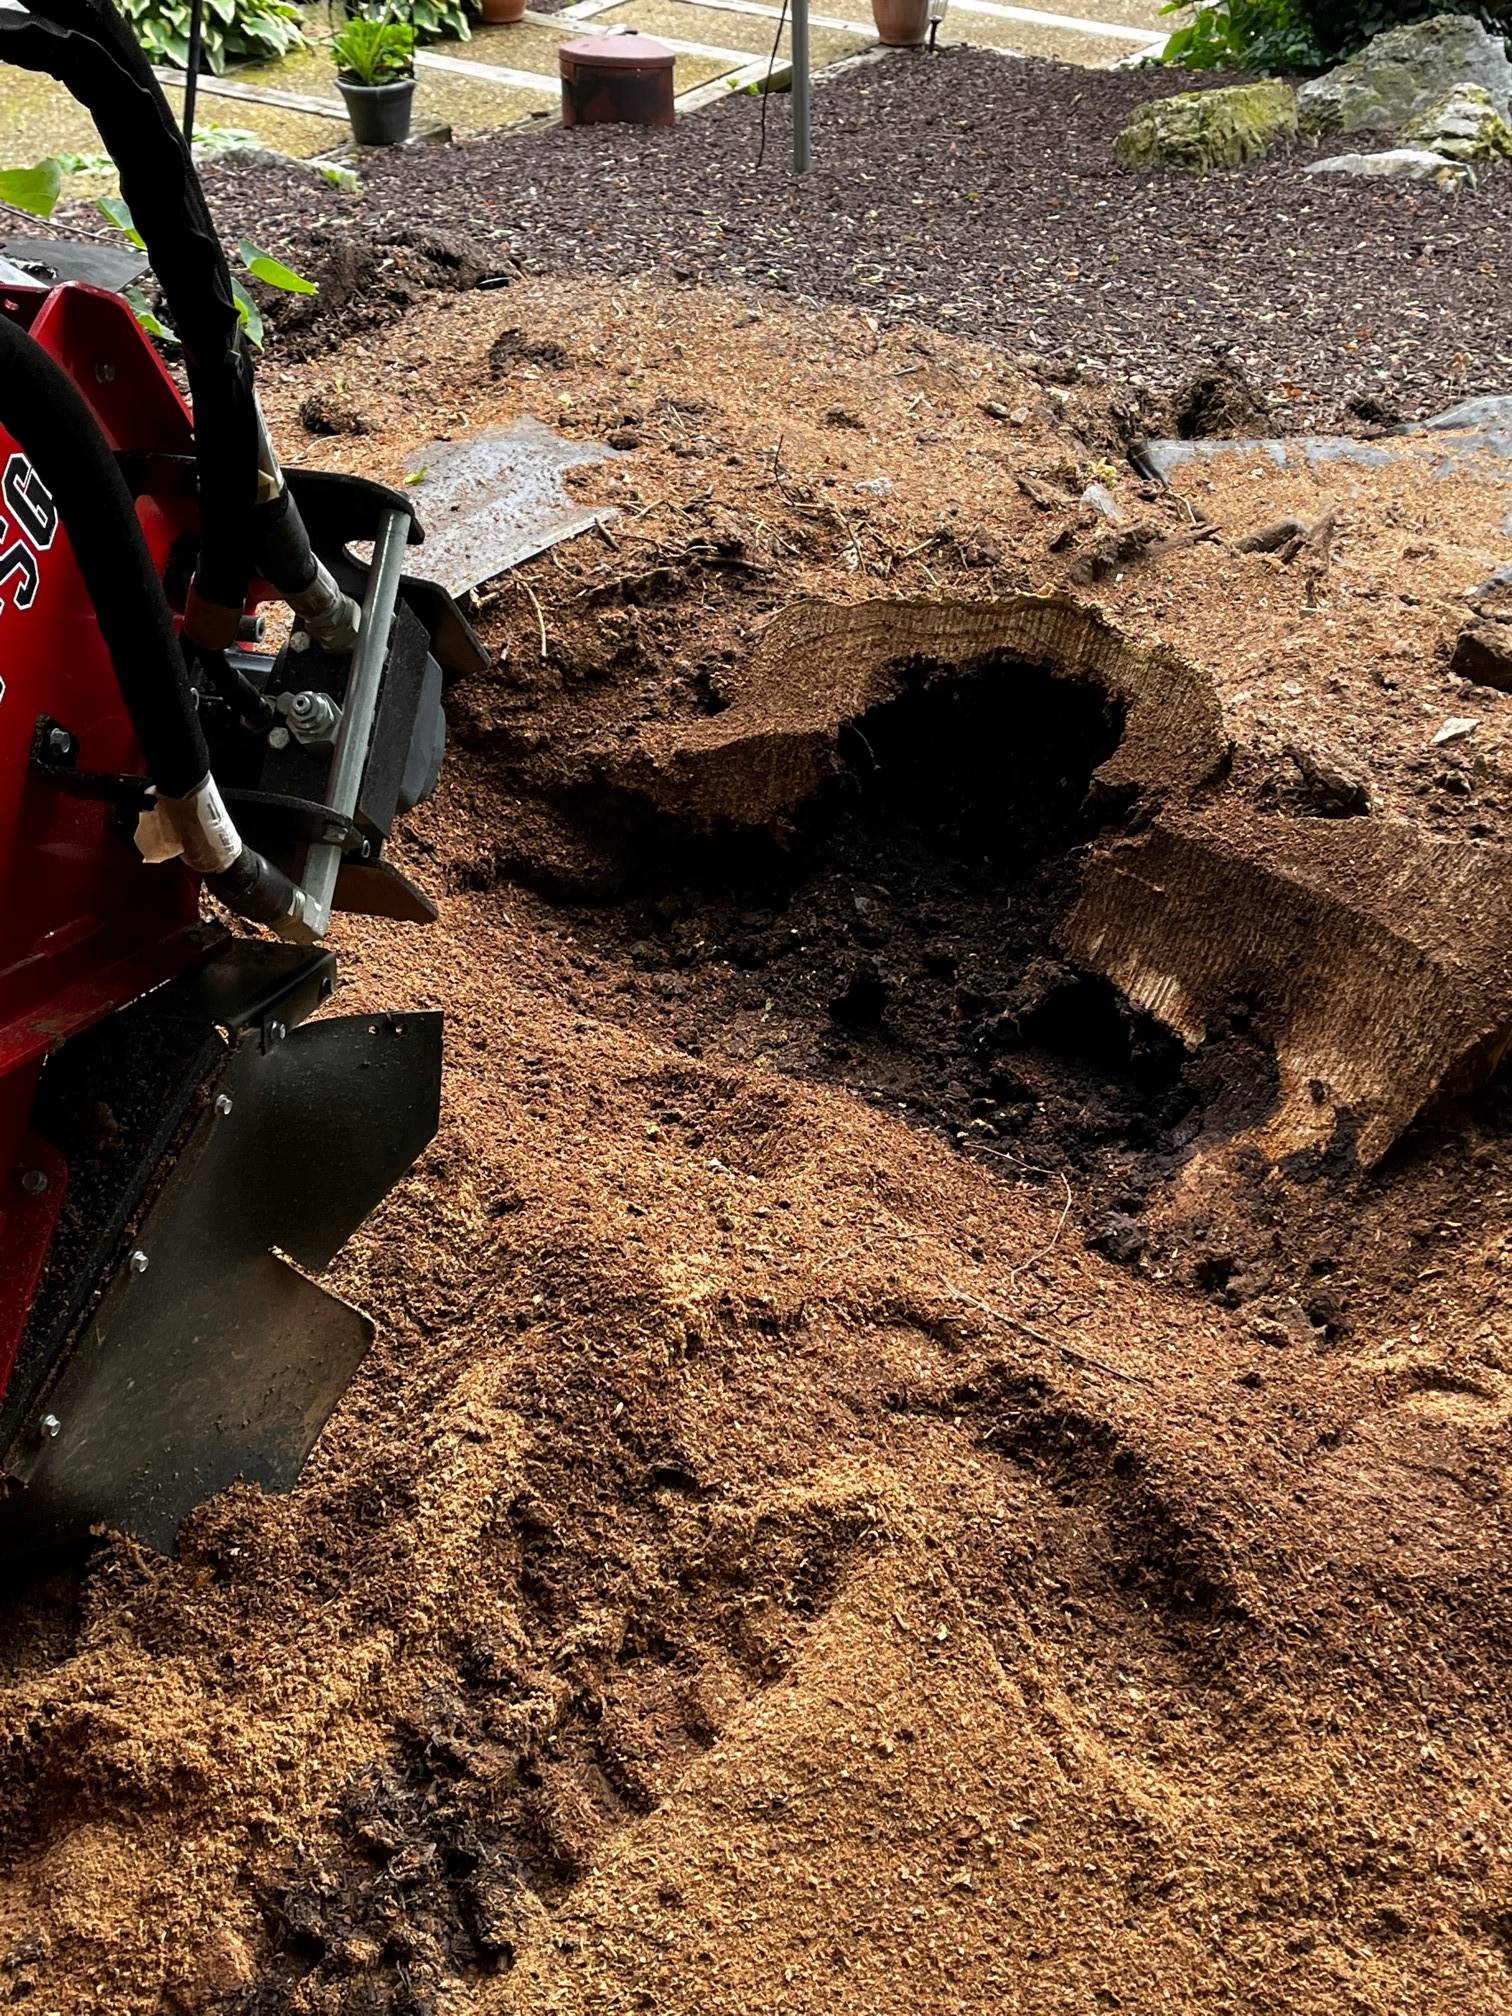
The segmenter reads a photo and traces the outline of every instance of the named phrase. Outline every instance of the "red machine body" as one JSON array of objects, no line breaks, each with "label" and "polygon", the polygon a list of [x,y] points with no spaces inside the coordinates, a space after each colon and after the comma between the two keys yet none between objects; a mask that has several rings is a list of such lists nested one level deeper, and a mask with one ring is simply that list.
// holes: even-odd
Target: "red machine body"
[{"label": "red machine body", "polygon": [[[0,780],[0,885],[6,894],[0,912],[0,1395],[4,1392],[36,1280],[66,1195],[67,1172],[55,1150],[28,1136],[28,1121],[43,1063],[59,1044],[184,969],[204,953],[197,880],[175,862],[147,871],[112,805],[61,791],[30,767],[40,722],[57,721],[77,740],[80,765],[98,773],[140,771],[143,759],[65,529],[36,508],[29,463],[0,426]],[[111,448],[160,473],[138,501],[139,518],[158,570],[171,577],[174,545],[197,528],[190,416],[174,385],[124,300],[89,286],[0,291],[0,311],[26,328],[78,386]]]},{"label": "red machine body", "polygon": [[[110,0],[24,0],[0,10],[0,60],[56,78],[90,111],[113,162],[168,318],[181,334],[191,412],[126,300],[109,290],[140,275],[127,254],[57,238],[10,242],[0,254],[0,1343],[0,1560],[75,1546],[103,1528],[171,1548],[184,1516],[232,1483],[288,1490],[371,1341],[372,1323],[317,1279],[434,1136],[439,1117],[443,1029],[439,1013],[332,1014],[338,962],[326,939],[337,912],[423,925],[438,915],[433,901],[385,856],[397,823],[435,790],[446,751],[445,680],[477,672],[487,657],[446,589],[406,570],[423,536],[410,498],[353,474],[281,467],[259,403],[237,295],[186,143],[140,46]],[[247,613],[275,599],[288,613],[270,650],[247,635]]]}]

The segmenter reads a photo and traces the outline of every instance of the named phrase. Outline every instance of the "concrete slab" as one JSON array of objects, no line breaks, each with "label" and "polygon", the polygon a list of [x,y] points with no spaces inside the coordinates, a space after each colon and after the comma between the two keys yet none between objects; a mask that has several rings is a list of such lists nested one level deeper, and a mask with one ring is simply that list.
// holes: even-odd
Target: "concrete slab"
[{"label": "concrete slab", "polygon": [[[202,81],[196,112],[197,126],[208,120],[254,134],[258,142],[276,151],[304,159],[319,155],[340,143],[351,134],[344,117],[322,115],[238,97],[234,99],[208,93]],[[164,94],[177,121],[182,119],[183,94],[180,86],[164,86]]]},{"label": "concrete slab", "polygon": [[1049,25],[953,5],[946,23],[945,40],[995,48],[1014,55],[1048,58],[1089,67],[1108,67],[1155,37],[1145,38],[1141,32],[1130,40],[1131,31],[1111,26],[1106,33],[1092,33],[1080,27]]},{"label": "concrete slab", "polygon": [[[594,33],[623,25],[657,37],[693,39],[739,51],[746,60],[769,56],[777,19],[699,6],[695,0],[627,0],[627,4],[615,5],[595,18]],[[816,27],[811,30],[811,55],[816,69],[860,50],[876,38],[869,30],[859,34],[830,28]],[[784,27],[778,60],[786,59],[790,53],[790,28]]]},{"label": "concrete slab", "polygon": [[[1063,12],[1020,7],[1007,0],[953,0],[949,15],[962,39],[973,41],[992,41],[989,37],[976,32],[978,22],[987,17],[1022,35],[1023,45],[1015,53],[1054,55],[1057,49],[1039,45],[1046,36],[1067,35],[1088,43],[1103,35],[1119,44],[1121,54],[1166,38],[1169,29],[1149,29],[1143,24],[1132,25],[1096,8]],[[1067,61],[1089,60],[1072,55]],[[1016,47],[1011,41],[995,46]]]},{"label": "concrete slab", "polygon": [[0,132],[3,136],[3,165],[28,165],[52,155],[91,154],[100,151],[101,143],[90,117],[62,86],[36,74],[9,67],[0,67]]},{"label": "concrete slab", "polygon": [[569,21],[550,28],[537,20],[510,24],[476,24],[469,42],[442,41],[427,45],[427,53],[440,53],[491,65],[538,73],[556,80],[559,76],[557,53],[561,43],[582,31]]}]

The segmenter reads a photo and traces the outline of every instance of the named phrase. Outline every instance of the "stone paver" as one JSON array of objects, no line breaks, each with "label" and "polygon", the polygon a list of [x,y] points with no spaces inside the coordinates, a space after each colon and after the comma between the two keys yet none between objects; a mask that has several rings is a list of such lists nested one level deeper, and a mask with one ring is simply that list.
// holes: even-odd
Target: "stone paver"
[{"label": "stone paver", "polygon": [[948,18],[949,40],[992,47],[1017,55],[1042,57],[1104,68],[1138,50],[1141,44],[1124,36],[1097,36],[1079,30],[1052,25],[1031,24],[984,12],[968,11],[952,7]]},{"label": "stone paver", "polygon": [[0,69],[0,166],[26,166],[52,155],[97,153],[101,144],[90,116],[61,85],[34,73]]},{"label": "stone paver", "polygon": [[[768,56],[772,48],[777,19],[695,5],[688,0],[628,0],[628,4],[616,5],[596,17],[592,25],[598,31],[621,25],[661,38],[692,39],[722,46],[739,53],[743,63]],[[811,57],[816,69],[866,48],[875,37],[869,29],[862,33],[820,27],[811,29]],[[791,31],[784,26],[778,60],[786,60],[790,53]]]},{"label": "stone paver", "polygon": [[[423,64],[419,71],[414,115],[417,128],[446,123],[458,138],[557,110],[556,87],[513,86],[480,74]],[[326,50],[312,47],[274,64],[239,68],[218,82],[236,87],[283,92],[329,104],[337,117],[332,130],[323,134],[311,129],[311,143],[286,150],[307,156],[345,145],[351,138],[332,62]],[[216,96],[217,81],[202,84],[202,104],[224,107],[227,120],[256,126],[262,118],[262,106]],[[437,43],[424,53],[463,56],[472,44]]]}]

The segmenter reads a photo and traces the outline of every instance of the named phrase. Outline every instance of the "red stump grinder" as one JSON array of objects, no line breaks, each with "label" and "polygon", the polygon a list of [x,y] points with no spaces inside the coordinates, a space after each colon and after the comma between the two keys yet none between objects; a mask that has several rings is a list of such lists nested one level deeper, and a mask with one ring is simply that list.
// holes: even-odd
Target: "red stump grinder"
[{"label": "red stump grinder", "polygon": [[[0,13],[0,58],[59,79],[94,115],[184,348],[189,407],[120,296],[88,281],[88,248],[28,240],[0,263],[0,1552],[42,1549],[108,1526],[167,1548],[189,1508],[237,1479],[287,1489],[367,1346],[369,1323],[310,1279],[409,1167],[437,1127],[441,1032],[438,1014],[308,1018],[333,993],[335,961],[322,942],[337,910],[425,923],[434,906],[384,858],[393,823],[434,789],[444,749],[443,681],[482,663],[477,643],[446,592],[405,572],[420,530],[406,498],[354,477],[280,470],[258,408],[231,282],[190,157],[145,59],[107,0],[31,0]],[[258,648],[262,605],[284,604],[291,626],[277,653]]]}]

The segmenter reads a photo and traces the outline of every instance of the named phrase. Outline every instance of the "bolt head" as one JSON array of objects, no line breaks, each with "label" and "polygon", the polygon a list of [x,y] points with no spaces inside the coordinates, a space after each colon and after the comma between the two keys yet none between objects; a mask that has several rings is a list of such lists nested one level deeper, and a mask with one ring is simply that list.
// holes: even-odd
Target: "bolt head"
[{"label": "bolt head", "polygon": [[233,1109],[233,1100],[223,1093],[216,1096],[214,1103],[214,1111],[219,1116],[224,1117],[230,1114]]},{"label": "bolt head", "polygon": [[21,1174],[20,1184],[24,1193],[31,1196],[39,1196],[45,1193],[49,1187],[47,1175],[42,1170],[27,1170]]},{"label": "bolt head", "polygon": [[59,1435],[62,1425],[60,1419],[55,1414],[47,1413],[42,1416],[38,1425],[41,1433],[45,1438],[54,1439]]},{"label": "bolt head", "polygon": [[270,749],[281,751],[288,747],[291,739],[290,732],[286,727],[279,725],[269,730],[267,737],[267,743]]},{"label": "bolt head", "polygon": [[47,732],[46,745],[48,753],[59,760],[66,760],[74,754],[76,744],[73,735],[66,729],[60,726],[54,726]]},{"label": "bolt head", "polygon": [[308,632],[299,630],[292,633],[289,639],[289,650],[294,653],[305,653],[310,647],[310,638]]},{"label": "bolt head", "polygon": [[132,1272],[139,1275],[144,1274],[148,1269],[150,1263],[148,1255],[145,1250],[138,1248],[131,1252],[128,1263]]}]

